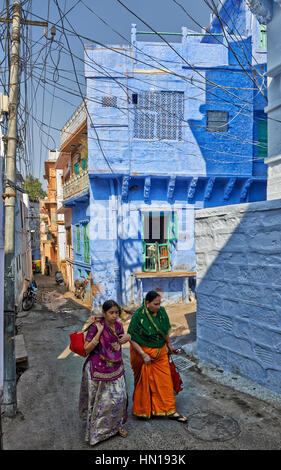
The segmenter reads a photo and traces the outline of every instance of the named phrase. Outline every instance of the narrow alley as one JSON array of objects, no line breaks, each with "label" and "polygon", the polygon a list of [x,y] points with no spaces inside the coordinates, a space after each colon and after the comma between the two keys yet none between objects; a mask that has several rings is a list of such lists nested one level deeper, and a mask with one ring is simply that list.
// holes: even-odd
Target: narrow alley
[{"label": "narrow alley", "polygon": [[[188,426],[161,418],[146,420],[138,419],[131,415],[133,386],[133,376],[130,365],[129,348],[124,346],[123,351],[129,400],[128,438],[117,436],[91,447],[84,442],[84,428],[78,414],[78,400],[83,359],[68,350],[69,334],[76,330],[80,330],[90,315],[89,310],[69,296],[65,288],[56,285],[54,277],[43,276],[39,274],[35,277],[39,285],[37,302],[31,311],[19,313],[17,321],[18,333],[23,335],[29,363],[22,370],[17,386],[18,414],[14,419],[3,417],[3,440],[4,450],[123,450],[232,450],[281,449],[281,404],[272,404],[214,380],[204,373],[197,360],[182,353],[178,359],[179,368],[184,384],[184,389],[176,398],[178,411],[189,416]],[[173,325],[172,340],[174,345],[187,344],[189,336],[193,345],[194,338],[194,315],[186,313],[186,329],[181,330],[179,335],[178,324],[174,321],[176,305],[168,310]],[[123,322],[125,327],[130,323],[124,314]]]}]

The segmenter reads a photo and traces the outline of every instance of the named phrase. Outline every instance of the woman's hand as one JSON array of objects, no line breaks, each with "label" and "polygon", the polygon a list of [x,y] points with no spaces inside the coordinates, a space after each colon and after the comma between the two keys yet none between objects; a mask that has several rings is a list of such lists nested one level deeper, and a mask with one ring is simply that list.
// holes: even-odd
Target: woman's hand
[{"label": "woman's hand", "polygon": [[174,350],[171,344],[172,343],[168,343],[167,345],[168,351],[168,355],[174,354],[178,354],[179,350],[175,349]]},{"label": "woman's hand", "polygon": [[151,363],[151,357],[148,355],[150,354],[144,353],[142,354],[142,358],[145,364],[148,365]]},{"label": "woman's hand", "polygon": [[130,341],[131,337],[129,334],[123,334],[121,335],[120,335],[118,340],[121,345],[126,343],[126,342]]},{"label": "woman's hand", "polygon": [[96,322],[95,324],[97,328],[99,334],[100,336],[103,331],[104,327],[104,325],[99,322]]}]

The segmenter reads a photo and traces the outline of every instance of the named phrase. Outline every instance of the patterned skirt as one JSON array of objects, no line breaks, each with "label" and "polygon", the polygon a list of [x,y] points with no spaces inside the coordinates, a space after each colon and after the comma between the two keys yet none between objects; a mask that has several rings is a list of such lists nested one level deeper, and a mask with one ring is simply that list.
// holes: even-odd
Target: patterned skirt
[{"label": "patterned skirt", "polygon": [[90,445],[94,445],[117,434],[119,429],[127,420],[127,414],[128,398],[125,379],[124,375],[115,380],[105,382],[92,380],[90,373],[89,361],[83,371],[80,393],[79,406],[79,413],[81,418],[86,421],[86,430],[85,439]]}]

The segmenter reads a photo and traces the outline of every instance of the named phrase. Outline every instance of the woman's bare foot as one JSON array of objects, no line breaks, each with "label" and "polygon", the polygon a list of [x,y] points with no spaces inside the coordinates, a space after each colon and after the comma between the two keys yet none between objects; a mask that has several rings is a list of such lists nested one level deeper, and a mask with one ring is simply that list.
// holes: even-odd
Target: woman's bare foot
[{"label": "woman's bare foot", "polygon": [[126,436],[127,438],[128,433],[126,429],[124,427],[120,427],[118,432],[120,436],[125,438]]},{"label": "woman's bare foot", "polygon": [[183,416],[176,412],[176,413],[172,414],[174,415],[169,416],[169,419],[179,421],[177,422],[186,423],[187,421],[187,417]]}]

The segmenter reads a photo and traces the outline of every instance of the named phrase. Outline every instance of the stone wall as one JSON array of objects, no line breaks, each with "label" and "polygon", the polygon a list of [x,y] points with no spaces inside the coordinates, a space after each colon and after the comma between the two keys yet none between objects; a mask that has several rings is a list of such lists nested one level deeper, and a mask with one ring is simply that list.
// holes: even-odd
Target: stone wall
[{"label": "stone wall", "polygon": [[279,199],[280,197],[281,174],[281,157],[279,154],[278,156],[267,158],[266,161],[268,165],[268,172],[267,195],[267,199],[270,200],[275,199]]},{"label": "stone wall", "polygon": [[224,369],[240,375],[276,392],[281,393],[281,281],[280,273],[281,259],[281,199],[272,201],[260,202],[199,210],[196,214],[195,229],[197,268],[197,293],[198,299],[197,322],[197,351],[200,358]]}]

